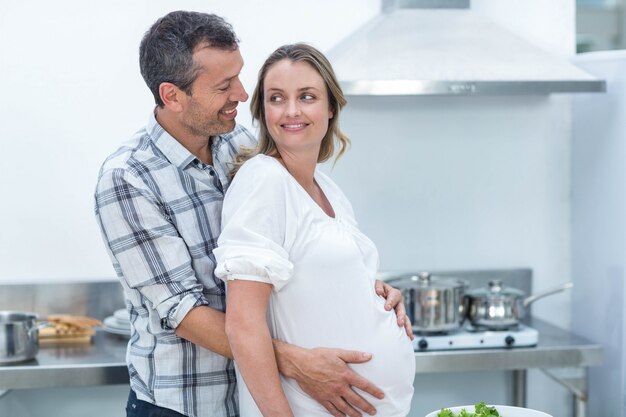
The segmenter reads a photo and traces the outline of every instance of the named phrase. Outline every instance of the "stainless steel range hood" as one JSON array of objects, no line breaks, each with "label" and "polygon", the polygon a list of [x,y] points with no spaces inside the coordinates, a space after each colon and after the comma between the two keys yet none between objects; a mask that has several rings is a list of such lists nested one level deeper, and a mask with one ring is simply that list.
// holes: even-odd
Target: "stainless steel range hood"
[{"label": "stainless steel range hood", "polygon": [[408,1],[390,0],[379,15],[329,51],[328,55],[347,95],[518,95],[586,92],[605,92],[605,81],[596,79],[567,61],[554,57],[470,10],[468,0],[418,0]]}]

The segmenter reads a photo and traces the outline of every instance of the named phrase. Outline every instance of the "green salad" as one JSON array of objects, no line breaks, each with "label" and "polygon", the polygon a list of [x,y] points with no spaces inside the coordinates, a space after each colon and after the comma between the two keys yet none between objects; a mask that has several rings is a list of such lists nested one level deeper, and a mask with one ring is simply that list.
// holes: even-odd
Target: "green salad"
[{"label": "green salad", "polygon": [[437,417],[503,417],[498,412],[495,407],[489,407],[483,402],[475,405],[475,412],[470,412],[463,409],[457,414],[453,412],[449,409],[443,408],[437,415]]}]

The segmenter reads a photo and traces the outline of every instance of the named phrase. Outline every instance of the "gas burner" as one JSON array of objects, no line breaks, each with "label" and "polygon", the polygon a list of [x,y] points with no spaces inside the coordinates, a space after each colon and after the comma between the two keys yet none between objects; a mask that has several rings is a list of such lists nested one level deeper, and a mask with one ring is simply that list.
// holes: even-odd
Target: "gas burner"
[{"label": "gas burner", "polygon": [[537,344],[538,340],[538,332],[534,329],[521,324],[514,328],[503,330],[484,330],[476,328],[464,328],[450,333],[440,334],[416,334],[413,343],[415,351],[450,350],[463,349],[502,348],[509,348],[533,346]]},{"label": "gas burner", "polygon": [[430,337],[449,336],[451,335],[460,333],[466,331],[463,329],[454,329],[456,330],[444,331],[431,332],[427,331],[412,331],[416,338],[417,337]]},{"label": "gas burner", "polygon": [[506,327],[496,329],[480,326],[475,326],[469,323],[464,326],[463,330],[471,333],[492,331],[493,332],[504,332],[509,331],[514,332],[526,327],[521,324],[517,324]]}]

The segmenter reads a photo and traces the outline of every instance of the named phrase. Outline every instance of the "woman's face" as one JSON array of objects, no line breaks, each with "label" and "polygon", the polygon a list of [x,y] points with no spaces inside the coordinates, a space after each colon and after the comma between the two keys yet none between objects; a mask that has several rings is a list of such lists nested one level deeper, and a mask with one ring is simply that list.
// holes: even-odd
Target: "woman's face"
[{"label": "woman's face", "polygon": [[322,140],[328,130],[329,120],[333,115],[330,109],[326,86],[322,77],[310,64],[301,61],[295,62],[284,59],[271,66],[265,77],[264,84],[264,96],[265,120],[268,130],[281,154],[299,152],[312,152],[317,158]]}]

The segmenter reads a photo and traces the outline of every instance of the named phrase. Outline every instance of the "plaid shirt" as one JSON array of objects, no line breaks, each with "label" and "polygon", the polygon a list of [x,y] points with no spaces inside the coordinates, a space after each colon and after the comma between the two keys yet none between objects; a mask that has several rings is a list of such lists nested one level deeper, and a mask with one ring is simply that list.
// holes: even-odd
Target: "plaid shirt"
[{"label": "plaid shirt", "polygon": [[255,140],[246,129],[238,125],[234,131],[214,138],[212,142],[213,166],[204,164],[163,129],[152,114],[146,127],[138,132],[105,161],[101,169],[95,195],[95,213],[114,268],[122,284],[131,319],[132,329],[127,354],[131,386],[139,399],[194,417],[229,417],[238,415],[236,380],[231,360],[177,337],[175,329],[191,309],[205,304],[220,311],[225,311],[225,290],[223,282],[214,276],[215,260],[212,251],[217,246],[224,193],[229,183],[229,163],[242,146],[254,146]]}]

